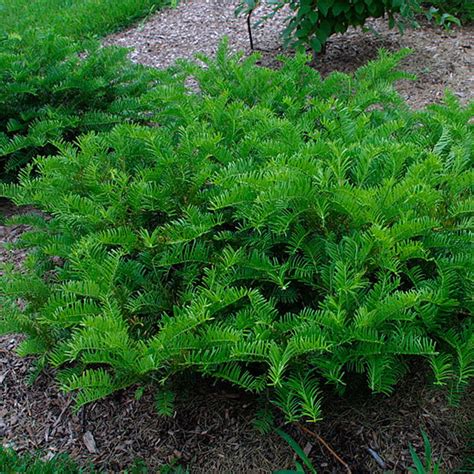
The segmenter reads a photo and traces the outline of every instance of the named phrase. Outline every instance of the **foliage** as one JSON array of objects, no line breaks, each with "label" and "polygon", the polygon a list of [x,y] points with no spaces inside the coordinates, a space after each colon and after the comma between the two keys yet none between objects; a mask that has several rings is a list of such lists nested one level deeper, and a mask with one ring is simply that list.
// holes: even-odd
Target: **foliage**
[{"label": "foliage", "polygon": [[[310,473],[316,474],[317,472],[312,462],[308,456],[305,452],[293,437],[281,429],[277,429],[276,431],[288,444],[292,448],[294,452],[301,460],[308,470],[307,472]],[[300,463],[296,462],[296,470],[282,470],[274,471],[273,474],[277,474],[306,473],[303,467]]]},{"label": "foliage", "polygon": [[72,142],[78,134],[93,130],[98,131],[110,129],[113,125],[133,120],[144,122],[146,118],[139,101],[139,96],[150,87],[157,75],[150,69],[131,64],[126,58],[127,51],[119,48],[101,48],[94,42],[83,44],[84,50],[69,40],[52,34],[20,36],[13,34],[0,38],[0,180],[3,172],[11,176],[38,153],[53,153],[56,148],[55,143],[65,139]]},{"label": "foliage", "polygon": [[68,456],[62,455],[58,455],[47,461],[43,460],[39,457],[26,454],[20,455],[11,449],[4,448],[0,444],[0,474],[16,474],[20,473],[33,474],[72,474],[91,473],[96,471],[80,469]]},{"label": "foliage", "polygon": [[458,18],[453,15],[449,13],[443,13],[437,8],[432,6],[425,11],[425,17],[430,21],[434,21],[438,25],[448,30],[454,25],[461,26],[461,22]]},{"label": "foliage", "polygon": [[[408,472],[412,474],[438,474],[440,471],[440,463],[433,461],[433,455],[430,441],[425,431],[421,430],[423,440],[424,452],[424,460],[422,460],[416,452],[410,443],[409,449],[413,464],[413,466],[408,468]],[[294,438],[284,431],[280,429],[275,430],[289,445],[295,453],[302,461],[307,468],[309,473],[310,472],[316,473],[316,470],[312,462],[301,447]],[[274,471],[274,474],[289,474],[304,473],[305,471],[303,467],[298,463],[296,463],[296,470],[282,470]]]},{"label": "foliage", "polygon": [[56,35],[69,37],[75,40],[81,40],[87,37],[102,35],[118,30],[134,21],[151,13],[157,8],[167,4],[165,0],[83,0],[79,1],[65,0],[0,0],[0,33],[16,33],[23,34],[27,31],[40,31],[44,33],[52,33]]},{"label": "foliage", "polygon": [[[316,53],[324,50],[328,38],[336,33],[344,33],[351,26],[363,26],[368,18],[388,17],[391,28],[396,25],[401,29],[408,25],[416,25],[415,15],[419,10],[419,0],[277,0],[268,2],[277,10],[289,5],[291,12],[287,26],[283,32],[283,37],[287,45],[294,47],[309,47]],[[237,11],[251,12],[257,4],[257,0],[243,0]]]},{"label": "foliage", "polygon": [[474,21],[474,2],[471,0],[432,0],[428,3],[436,8],[441,14],[441,16],[446,15],[452,15],[458,18],[464,22],[470,22]]},{"label": "foliage", "polygon": [[[174,374],[192,371],[269,397],[290,421],[302,418],[314,422],[321,418],[321,383],[344,393],[354,374],[364,375],[372,392],[390,394],[415,357],[430,361],[436,385],[450,385],[457,394],[474,374],[474,338],[471,312],[473,257],[472,239],[473,105],[464,108],[449,94],[445,104],[411,112],[392,87],[393,81],[408,76],[395,68],[406,51],[391,56],[385,53],[352,76],[335,73],[324,80],[306,64],[307,57],[284,59],[280,71],[257,67],[254,58],[229,57],[224,46],[214,61],[202,58],[206,66],[185,63],[167,72],[142,100],[153,113],[154,128],[123,123],[107,133],[87,133],[72,143],[58,142],[56,155],[37,158],[21,172],[18,185],[2,185],[0,193],[20,205],[33,205],[47,215],[32,214],[10,220],[33,226],[17,244],[32,251],[21,273],[7,267],[0,283],[0,332],[21,332],[30,336],[19,346],[18,353],[45,355],[53,366],[60,368],[59,381],[64,390],[76,391],[78,407],[122,388],[152,379],[162,386],[163,394],[157,398],[158,409],[172,412],[168,381]],[[197,82],[198,93],[186,86],[189,76]]]},{"label": "foliage", "polygon": [[190,470],[180,465],[175,461],[161,467],[159,472],[161,473],[159,474],[189,474]]},{"label": "foliage", "polygon": [[[95,468],[92,463],[87,467],[79,467],[77,463],[67,454],[58,454],[50,459],[46,459],[40,451],[34,454],[24,453],[20,454],[9,448],[4,447],[0,445],[0,474],[17,474],[21,473],[30,474],[100,474],[104,472]],[[150,471],[146,465],[142,460],[136,459],[127,469],[123,470],[123,474],[146,474]],[[169,470],[164,469],[159,472],[180,473],[184,474],[185,472],[178,469]]]},{"label": "foliage", "polygon": [[432,450],[430,441],[426,433],[422,430],[421,430],[424,446],[424,460],[423,462],[414,449],[412,445],[409,447],[414,466],[407,470],[412,474],[438,474],[440,471],[440,464],[433,461]]}]

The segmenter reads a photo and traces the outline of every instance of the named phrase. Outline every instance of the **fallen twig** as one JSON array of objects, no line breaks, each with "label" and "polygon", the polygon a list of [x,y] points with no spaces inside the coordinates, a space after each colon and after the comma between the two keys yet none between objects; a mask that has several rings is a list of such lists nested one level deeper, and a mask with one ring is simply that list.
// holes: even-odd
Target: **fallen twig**
[{"label": "fallen twig", "polygon": [[316,438],[332,455],[338,462],[344,466],[348,474],[352,474],[352,472],[349,466],[331,447],[321,436],[305,427],[305,426],[298,423],[297,422],[297,426],[301,429],[300,430]]},{"label": "fallen twig", "polygon": [[60,422],[64,414],[71,404],[72,400],[72,398],[70,398],[67,402],[66,404],[53,424],[53,428],[55,428]]}]

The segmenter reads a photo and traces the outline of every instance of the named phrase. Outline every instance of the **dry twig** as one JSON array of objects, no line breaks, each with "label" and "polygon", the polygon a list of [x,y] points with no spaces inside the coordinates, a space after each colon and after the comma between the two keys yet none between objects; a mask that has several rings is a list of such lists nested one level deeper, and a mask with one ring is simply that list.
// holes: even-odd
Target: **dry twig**
[{"label": "dry twig", "polygon": [[321,436],[305,427],[305,426],[298,423],[297,424],[297,425],[301,431],[302,431],[314,437],[325,447],[338,462],[344,466],[348,474],[352,474],[352,472],[349,466],[331,447]]}]

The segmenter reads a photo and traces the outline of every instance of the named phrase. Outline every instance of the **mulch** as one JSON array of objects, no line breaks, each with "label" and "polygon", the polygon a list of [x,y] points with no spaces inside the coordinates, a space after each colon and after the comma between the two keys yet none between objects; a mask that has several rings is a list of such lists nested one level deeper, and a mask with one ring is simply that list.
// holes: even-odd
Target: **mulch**
[{"label": "mulch", "polygon": [[[119,472],[138,459],[143,459],[154,472],[168,464],[189,466],[191,473],[266,473],[278,469],[288,469],[294,466],[294,453],[276,433],[261,434],[254,427],[253,421],[259,406],[258,400],[222,385],[214,386],[211,381],[199,379],[178,382],[176,389],[178,395],[175,414],[169,418],[159,417],[155,411],[153,389],[149,386],[140,400],[135,399],[135,389],[122,391],[107,399],[99,401],[76,413],[71,395],[61,393],[56,387],[53,373],[46,370],[32,386],[26,383],[33,364],[32,359],[20,359],[13,353],[19,337],[0,337],[0,434],[3,445],[13,446],[19,452],[40,451],[46,460],[57,453],[68,453],[85,466],[90,462],[109,472]],[[375,396],[359,391],[342,398],[326,395],[325,419],[310,430],[316,430],[349,465],[354,473],[385,472],[371,455],[369,449],[378,454],[388,468],[396,472],[404,472],[411,464],[409,450],[410,443],[422,455],[423,447],[420,429],[424,429],[431,440],[435,459],[441,459],[444,473],[461,466],[466,443],[469,418],[474,411],[473,397],[467,397],[462,410],[448,406],[444,392],[435,390],[425,383],[424,372],[421,368],[405,379],[392,397]],[[320,473],[344,472],[343,468],[316,439],[293,426],[285,428],[309,454]]]},{"label": "mulch", "polygon": [[[159,417],[155,411],[153,390],[149,386],[140,400],[136,400],[134,388],[92,404],[78,413],[74,413],[71,395],[60,393],[54,381],[54,373],[48,370],[32,385],[28,385],[28,376],[35,366],[31,358],[18,358],[14,352],[22,336],[0,336],[0,442],[21,452],[40,451],[46,459],[57,453],[68,453],[82,465],[92,462],[108,472],[119,472],[138,459],[144,459],[151,469],[156,471],[166,465],[187,465],[192,473],[258,473],[294,467],[294,453],[277,434],[259,434],[252,423],[259,406],[258,400],[222,385],[215,386],[209,380],[178,381],[176,411],[172,418]],[[375,473],[385,471],[374,459],[375,452],[393,472],[405,472],[410,463],[409,444],[422,454],[423,448],[420,428],[424,429],[432,441],[434,457],[442,461],[442,472],[452,472],[461,465],[474,409],[474,396],[466,396],[462,410],[448,406],[445,394],[426,383],[426,368],[416,365],[392,397],[375,396],[360,390],[345,397],[326,396],[325,419],[312,429],[317,431],[350,466],[353,473]],[[418,73],[418,80],[400,83],[399,90],[412,106],[419,107],[441,100],[445,87],[450,87],[463,103],[471,100],[474,88],[474,26],[447,32],[429,26],[403,35],[388,29],[383,21],[375,20],[369,23],[372,32],[364,33],[355,29],[331,39],[327,54],[314,65],[324,75],[336,70],[351,72],[374,57],[381,46],[391,51],[410,46],[415,52],[403,62],[407,71]],[[235,3],[196,0],[181,3],[177,8],[159,12],[144,23],[108,37],[103,43],[132,47],[131,59],[156,67],[166,67],[179,57],[192,57],[198,50],[213,55],[223,34],[229,36],[231,49],[250,53],[244,19],[236,19],[233,14]],[[294,427],[285,427],[310,456],[319,473],[345,472],[343,468],[316,439]],[[255,28],[254,35],[258,47],[262,49],[261,65],[276,65],[276,56],[282,52],[278,35],[284,20],[284,12],[265,25]],[[4,244],[13,243],[26,228],[0,225],[0,263],[9,262],[21,267],[26,252],[16,249],[7,249]],[[22,211],[6,201],[0,201],[0,215],[9,216]],[[257,20],[267,12],[259,9],[254,15]]]},{"label": "mulch", "polygon": [[[397,87],[409,104],[417,108],[442,100],[446,88],[451,89],[464,104],[473,97],[474,85],[474,24],[446,31],[421,19],[422,29],[407,29],[403,35],[396,29],[389,29],[385,19],[376,19],[366,22],[366,33],[360,29],[351,28],[344,34],[335,35],[329,40],[326,54],[318,58],[314,67],[324,76],[333,71],[352,72],[368,61],[374,59],[381,48],[392,51],[410,47],[412,54],[401,63],[405,70],[418,76],[416,81],[402,81]],[[251,54],[245,16],[236,17],[234,12],[239,0],[188,0],[180,3],[177,8],[162,10],[145,22],[114,34],[105,39],[104,44],[131,48],[130,58],[134,61],[150,66],[162,68],[172,65],[178,57],[192,59],[197,52],[214,55],[223,37],[228,36],[230,50]],[[288,9],[282,9],[276,16],[252,28],[255,47],[261,56],[261,65],[273,67],[278,63],[277,56],[283,53],[294,54],[282,48],[280,35],[288,15]],[[263,3],[251,14],[254,26],[272,11]]]}]

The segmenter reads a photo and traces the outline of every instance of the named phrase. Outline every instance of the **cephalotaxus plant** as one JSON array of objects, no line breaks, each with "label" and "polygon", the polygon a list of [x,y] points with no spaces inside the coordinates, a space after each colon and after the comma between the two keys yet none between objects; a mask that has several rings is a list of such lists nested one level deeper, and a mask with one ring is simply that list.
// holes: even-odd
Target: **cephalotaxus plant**
[{"label": "cephalotaxus plant", "polygon": [[37,154],[50,154],[56,150],[54,143],[63,140],[72,141],[79,135],[88,131],[104,131],[123,121],[146,122],[147,112],[141,108],[140,97],[157,78],[158,72],[131,63],[126,58],[127,50],[119,48],[102,48],[95,42],[76,44],[69,39],[50,34],[35,33],[22,36],[11,34],[0,38],[0,180],[14,179],[18,169],[27,163]]},{"label": "cephalotaxus plant", "polygon": [[[424,358],[431,364],[436,384],[449,384],[457,394],[473,375],[474,341],[471,311],[472,281],[472,198],[473,170],[472,105],[463,109],[451,95],[445,103],[419,112],[410,111],[392,87],[393,81],[407,76],[395,68],[406,52],[386,54],[351,76],[335,73],[324,80],[306,64],[307,58],[286,59],[279,71],[254,66],[255,58],[230,57],[222,47],[215,61],[203,58],[207,67],[185,64],[168,74],[169,80],[152,88],[145,99],[156,126],[120,125],[109,133],[83,135],[75,145],[59,143],[57,155],[37,159],[21,173],[18,185],[3,186],[2,194],[18,204],[32,204],[51,216],[46,220],[36,215],[13,219],[34,226],[18,244],[32,249],[22,274],[9,269],[0,283],[2,332],[23,332],[29,336],[19,347],[20,354],[38,354],[60,369],[60,381],[64,389],[76,391],[79,406],[135,383],[154,379],[167,390],[167,382],[174,374],[193,371],[269,397],[291,420],[321,418],[320,386],[325,383],[343,393],[354,372],[363,375],[372,391],[390,394],[414,358]],[[185,84],[189,75],[199,82],[199,93],[188,90]],[[161,399],[168,412],[172,397],[164,393]]]}]

